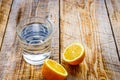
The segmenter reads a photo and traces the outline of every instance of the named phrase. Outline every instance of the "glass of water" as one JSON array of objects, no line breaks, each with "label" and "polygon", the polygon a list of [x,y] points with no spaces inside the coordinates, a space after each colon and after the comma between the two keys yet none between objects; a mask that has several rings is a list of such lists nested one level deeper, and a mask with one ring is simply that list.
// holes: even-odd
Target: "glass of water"
[{"label": "glass of water", "polygon": [[43,63],[45,59],[50,57],[51,51],[51,43],[53,31],[53,28],[51,23],[48,19],[39,17],[30,17],[32,18],[28,18],[21,21],[20,22],[17,27],[17,34],[19,38],[20,43],[22,50],[22,54],[25,61],[31,64],[35,65],[39,65],[43,64]]}]

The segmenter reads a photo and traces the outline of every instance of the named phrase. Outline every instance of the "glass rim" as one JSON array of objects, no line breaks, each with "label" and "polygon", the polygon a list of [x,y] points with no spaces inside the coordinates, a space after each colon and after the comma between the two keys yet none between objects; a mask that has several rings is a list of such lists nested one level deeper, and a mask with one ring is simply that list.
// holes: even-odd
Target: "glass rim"
[{"label": "glass rim", "polygon": [[[41,45],[45,43],[49,40],[50,40],[53,34],[53,25],[51,21],[49,20],[47,19],[49,18],[45,18],[46,22],[47,21],[50,25],[52,31],[51,32],[48,36],[43,42],[44,43],[33,44],[27,43],[24,41],[22,41],[22,37],[21,39],[18,28],[21,24],[22,23],[26,20],[32,18],[40,18],[44,19],[44,18],[40,17],[29,17],[24,19],[19,22],[16,28],[16,32],[20,40],[20,42],[24,43],[22,44],[31,45]],[[23,26],[25,26],[24,24]]]}]

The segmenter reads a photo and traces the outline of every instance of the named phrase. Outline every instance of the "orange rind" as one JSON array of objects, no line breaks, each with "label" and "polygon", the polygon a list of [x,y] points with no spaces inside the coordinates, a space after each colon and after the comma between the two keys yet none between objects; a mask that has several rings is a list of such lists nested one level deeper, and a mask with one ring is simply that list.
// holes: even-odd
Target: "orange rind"
[{"label": "orange rind", "polygon": [[45,79],[46,80],[65,80],[68,74],[64,67],[60,64],[55,61],[50,59],[46,59],[44,62],[44,63],[42,67],[42,72],[43,76]]}]

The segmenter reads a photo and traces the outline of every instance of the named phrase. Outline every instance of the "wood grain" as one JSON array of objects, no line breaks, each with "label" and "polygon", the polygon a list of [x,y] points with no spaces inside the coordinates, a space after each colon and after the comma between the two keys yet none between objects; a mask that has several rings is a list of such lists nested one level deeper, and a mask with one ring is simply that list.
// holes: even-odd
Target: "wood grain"
[{"label": "wood grain", "polygon": [[116,49],[113,36],[106,9],[104,0],[65,0],[61,0],[60,4],[61,14],[60,12],[61,22],[60,20],[61,26],[60,24],[61,30],[61,47],[62,51],[60,52],[63,52],[66,47],[70,44],[74,42],[78,42],[82,43],[85,48],[85,50],[86,56],[84,62],[79,65],[75,66],[71,66],[62,61],[62,63],[69,73],[68,80],[102,80],[100,79],[109,80],[115,80],[120,79],[120,66]]},{"label": "wood grain", "polygon": [[[16,27],[19,22],[23,19],[27,18],[28,17],[34,16],[41,17],[41,15],[39,15],[45,13],[47,12],[43,10],[43,11],[43,13],[41,11],[41,6],[42,8],[43,9],[43,6],[44,3],[48,6],[44,9],[48,8],[49,12],[49,18],[52,22],[54,27],[54,33],[55,33],[53,38],[52,45],[53,52],[52,53],[51,58],[57,61],[59,61],[59,1],[57,0],[24,0],[14,0],[12,7],[11,14],[10,12],[10,17],[8,23],[5,36],[1,50],[0,57],[0,80],[42,80],[43,78],[41,74],[41,66],[35,66],[28,64],[23,60],[21,52],[21,49],[19,45],[18,39],[16,33]],[[31,13],[34,11],[35,11],[35,13]],[[39,3],[39,6],[35,6],[38,5]],[[38,2],[35,2],[36,1]]]},{"label": "wood grain", "polygon": [[111,25],[112,30],[113,28],[113,33],[115,38],[116,48],[118,49],[117,53],[118,51],[119,62],[120,60],[120,34],[119,36],[120,32],[120,9],[119,4],[120,6],[120,1],[118,0],[106,0],[106,6],[108,10],[109,17]]},{"label": "wood grain", "polygon": [[[54,29],[53,41],[52,46],[53,51],[51,57],[53,59],[57,61],[59,61],[59,35],[61,33],[60,39],[61,51],[61,57],[64,50],[69,44],[74,42],[78,42],[82,43],[85,48],[85,50],[86,56],[84,61],[80,65],[74,66],[69,65],[62,61],[62,65],[65,67],[69,74],[67,80],[102,80],[100,79],[109,80],[116,80],[120,79],[120,63],[118,57],[119,52],[120,54],[119,35],[119,30],[120,32],[119,23],[119,12],[120,6],[119,8],[120,1],[118,0],[60,0],[60,17],[59,14],[59,0],[14,0],[13,5],[11,0],[0,0],[0,46],[2,42],[0,57],[0,80],[44,80],[44,79],[41,73],[41,66],[34,66],[26,63],[23,59],[21,54],[21,50],[16,33],[16,27],[19,22],[23,19],[33,16],[42,17],[49,17],[53,23]],[[60,26],[61,32],[59,33],[59,16],[60,18]],[[12,8],[11,10],[10,17],[9,15],[11,4],[12,4]]]},{"label": "wood grain", "polygon": [[12,0],[0,0],[0,50],[1,48],[1,47],[3,39],[5,32],[6,26],[8,19],[11,6],[12,2]]}]

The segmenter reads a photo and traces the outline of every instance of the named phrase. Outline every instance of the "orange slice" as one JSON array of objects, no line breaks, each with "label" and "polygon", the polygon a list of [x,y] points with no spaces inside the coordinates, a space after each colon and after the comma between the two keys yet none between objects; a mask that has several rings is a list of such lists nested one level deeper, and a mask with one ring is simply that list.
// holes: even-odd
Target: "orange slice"
[{"label": "orange slice", "polygon": [[77,65],[81,63],[84,59],[85,55],[84,47],[79,43],[72,43],[72,44],[68,46],[65,50],[63,54],[63,60],[69,64],[72,65]]},{"label": "orange slice", "polygon": [[55,61],[50,59],[46,59],[42,67],[42,73],[45,79],[46,80],[65,80],[65,78],[66,78],[68,74],[64,67],[60,64]]}]

